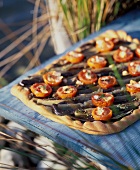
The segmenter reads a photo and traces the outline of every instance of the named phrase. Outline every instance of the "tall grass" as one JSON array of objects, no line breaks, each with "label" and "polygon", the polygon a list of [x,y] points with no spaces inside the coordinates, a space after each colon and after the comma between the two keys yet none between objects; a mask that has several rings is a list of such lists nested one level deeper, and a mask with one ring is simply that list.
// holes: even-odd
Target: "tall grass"
[{"label": "tall grass", "polygon": [[137,0],[132,1],[130,0],[120,0],[122,1],[116,0],[72,0],[74,1],[68,0],[57,0],[60,7],[60,11],[64,12],[63,13],[64,18],[63,19],[65,27],[67,31],[70,36],[73,43],[74,43],[84,38],[88,35],[96,31],[97,31],[103,26],[111,21],[112,21],[119,16],[123,14],[131,8],[137,3]]}]

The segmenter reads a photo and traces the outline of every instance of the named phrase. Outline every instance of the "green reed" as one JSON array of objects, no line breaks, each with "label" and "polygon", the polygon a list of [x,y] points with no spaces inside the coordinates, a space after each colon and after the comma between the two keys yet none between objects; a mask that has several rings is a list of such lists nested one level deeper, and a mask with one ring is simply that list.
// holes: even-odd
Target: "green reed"
[{"label": "green reed", "polygon": [[60,5],[60,11],[63,13],[64,19],[63,19],[65,27],[73,43],[74,43],[86,37],[90,34],[96,31],[97,31],[103,26],[112,21],[119,16],[123,14],[134,6],[137,2],[137,0],[135,0],[132,2],[129,0],[122,0],[121,2],[118,0],[93,0],[95,1],[89,0],[76,0],[70,1],[72,0],[68,0],[62,1],[64,0],[58,0],[58,4]]}]

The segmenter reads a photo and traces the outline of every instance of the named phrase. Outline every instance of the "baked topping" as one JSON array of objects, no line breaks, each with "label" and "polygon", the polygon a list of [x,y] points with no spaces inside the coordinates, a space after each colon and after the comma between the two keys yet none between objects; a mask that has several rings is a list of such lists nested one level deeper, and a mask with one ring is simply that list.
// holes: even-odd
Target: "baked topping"
[{"label": "baked topping", "polygon": [[81,62],[84,58],[84,55],[82,53],[74,52],[76,51],[73,51],[69,52],[66,56],[66,60],[69,61],[69,62],[74,64],[77,63]]},{"label": "baked topping", "polygon": [[104,114],[104,109],[100,107],[97,107],[96,115],[97,114],[98,116],[102,116],[100,115]]},{"label": "baked topping", "polygon": [[97,56],[94,56],[90,57],[87,61],[87,65],[92,68],[99,69],[97,68],[102,68],[106,66],[107,62],[104,57],[102,57],[95,55]]},{"label": "baked topping", "polygon": [[99,84],[101,88],[106,89],[107,89],[114,86],[114,84],[115,86],[117,82],[115,77],[111,76],[102,76],[104,77],[100,77],[98,80],[98,84]]},{"label": "baked topping", "polygon": [[121,51],[119,54],[121,58],[126,58],[124,57],[128,54],[124,51]]},{"label": "baked topping", "polygon": [[83,82],[79,81],[80,80],[76,80],[76,85],[83,85]]},{"label": "baked topping", "polygon": [[114,43],[112,41],[108,40],[106,42],[106,39],[102,39],[104,38],[100,39],[97,39],[96,42],[96,47],[97,51],[102,52],[111,51],[114,47]]},{"label": "baked topping", "polygon": [[83,56],[83,54],[81,53],[79,53],[72,51],[67,54],[70,56],[72,56],[76,58]]},{"label": "baked topping", "polygon": [[94,94],[92,97],[92,101],[93,105],[103,107],[107,107],[111,105],[112,105],[112,104],[114,101],[114,96],[108,93],[96,93],[98,94]]},{"label": "baked topping", "polygon": [[90,70],[85,70],[84,68],[83,73],[85,73],[85,78],[87,79],[91,79],[95,77],[95,74],[92,73],[95,73]]},{"label": "baked topping", "polygon": [[112,115],[112,110],[111,110],[107,107],[96,107],[98,108],[94,108],[92,112],[92,115],[95,121],[96,120],[107,121],[111,119]]},{"label": "baked topping", "polygon": [[140,61],[133,61],[135,62],[131,62],[128,66],[128,70],[130,75],[135,76],[140,76]]},{"label": "baked topping", "polygon": [[121,63],[121,62],[125,62],[130,61],[133,57],[133,53],[130,49],[126,48],[128,47],[120,46],[118,50],[114,53],[113,57],[115,61]]},{"label": "baked topping", "polygon": [[85,77],[86,79],[90,79],[93,78],[93,77],[90,70],[89,70],[85,72]]},{"label": "baked topping", "polygon": [[30,88],[31,92],[37,97],[45,97],[49,96],[52,92],[52,90],[50,86],[44,83],[37,83],[33,84]]},{"label": "baked topping", "polygon": [[136,65],[136,72],[140,72],[140,65]]},{"label": "baked topping", "polygon": [[134,87],[139,88],[140,88],[140,82],[133,84]]},{"label": "baked topping", "polygon": [[123,76],[125,76],[129,75],[128,71],[126,70],[125,69],[122,73]]},{"label": "baked topping", "polygon": [[115,38],[109,37],[108,37],[104,39],[106,40],[104,41],[111,41],[115,44],[117,44],[119,41],[119,39],[114,37]]},{"label": "baked topping", "polygon": [[48,93],[48,89],[47,91],[46,86],[40,85],[37,87],[37,90],[43,93]]},{"label": "baked topping", "polygon": [[92,97],[97,100],[101,98],[100,97],[98,94],[96,94]]},{"label": "baked topping", "polygon": [[73,90],[74,89],[69,86],[64,86],[62,87],[63,93],[67,94],[72,92]]},{"label": "baked topping", "polygon": [[62,77],[60,72],[52,71],[50,72],[49,72],[43,75],[43,79],[45,83],[51,85],[52,86],[56,86],[60,84],[62,82],[63,76]]},{"label": "baked topping", "polygon": [[57,91],[57,95],[62,99],[67,98],[71,98],[75,96],[77,92],[77,91],[76,87],[72,86],[64,86],[60,87]]},{"label": "baked topping", "polygon": [[120,46],[119,48],[122,52],[126,52],[128,49],[128,48],[124,46]]},{"label": "baked topping", "polygon": [[131,93],[134,94],[135,93],[140,92],[140,81],[138,82],[131,80],[129,84],[126,84],[126,90]]},{"label": "baked topping", "polygon": [[92,63],[97,62],[98,63],[103,61],[106,60],[102,57],[96,56],[91,58],[91,62],[94,62]]},{"label": "baked topping", "polygon": [[120,46],[119,49],[120,49],[119,56],[122,58],[126,57],[128,48],[123,46]]},{"label": "baked topping", "polygon": [[109,102],[112,98],[112,96],[105,96],[104,100],[107,102]]},{"label": "baked topping", "polygon": [[87,84],[92,84],[96,82],[97,80],[97,76],[92,70],[84,69],[78,73],[78,78],[82,83]]}]

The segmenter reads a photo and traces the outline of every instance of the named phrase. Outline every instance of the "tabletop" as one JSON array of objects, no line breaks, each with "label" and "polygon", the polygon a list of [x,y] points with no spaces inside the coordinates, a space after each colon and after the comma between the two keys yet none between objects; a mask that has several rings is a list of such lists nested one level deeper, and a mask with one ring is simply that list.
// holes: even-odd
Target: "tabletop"
[{"label": "tabletop", "polygon": [[[92,39],[108,29],[121,30],[125,31],[134,38],[140,39],[140,10],[136,10],[132,11],[114,21],[110,24],[101,29],[100,31],[93,34],[81,41],[74,45],[63,54],[58,56],[55,56],[36,68],[31,70],[0,90],[0,116],[5,117],[6,119],[14,121],[24,126],[33,131],[50,139],[57,143],[58,143],[83,155],[91,159],[93,159],[111,169],[112,170],[121,170],[123,165],[127,167],[131,167],[136,170],[140,168],[140,152],[139,154],[140,146],[140,121],[135,122],[135,123],[126,129],[119,133],[115,134],[108,135],[102,136],[98,135],[92,135],[86,134],[77,130],[73,130],[66,126],[52,121],[40,115],[24,105],[23,103],[10,94],[10,90],[13,85],[17,83],[24,78],[32,74],[38,70],[49,64],[63,55],[68,51],[72,50],[91,39]],[[98,150],[102,150],[103,151],[99,153]]]}]

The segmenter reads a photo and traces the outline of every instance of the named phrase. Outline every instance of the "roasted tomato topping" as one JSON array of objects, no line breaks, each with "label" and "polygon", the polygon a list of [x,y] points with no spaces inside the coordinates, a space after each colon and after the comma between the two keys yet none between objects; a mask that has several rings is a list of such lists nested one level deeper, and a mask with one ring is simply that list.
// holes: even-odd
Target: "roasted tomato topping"
[{"label": "roasted tomato topping", "polygon": [[37,83],[33,84],[30,88],[32,93],[37,97],[42,97],[40,98],[45,97],[46,97],[50,95],[52,92],[52,88],[48,85],[44,83]]},{"label": "roasted tomato topping", "polygon": [[60,87],[57,91],[57,95],[62,99],[69,98],[71,98],[75,96],[77,92],[77,88],[73,86],[64,86]]},{"label": "roasted tomato topping", "polygon": [[140,61],[135,61],[130,63],[129,62],[128,68],[129,74],[133,76],[140,76]]},{"label": "roasted tomato topping", "polygon": [[111,119],[112,115],[112,110],[111,110],[107,107],[96,107],[98,108],[94,108],[92,112],[92,117],[93,115],[94,120],[107,121]]},{"label": "roasted tomato topping", "polygon": [[[115,44],[116,44],[120,41],[119,40],[118,38],[109,38],[110,42],[111,41]],[[107,39],[106,38],[106,40],[107,40]]]},{"label": "roasted tomato topping", "polygon": [[94,56],[90,57],[87,61],[88,66],[92,68],[99,69],[97,68],[102,68],[106,66],[107,62],[104,57],[97,56]]},{"label": "roasted tomato topping", "polygon": [[140,58],[140,47],[139,45],[135,51],[136,55]]},{"label": "roasted tomato topping", "polygon": [[72,63],[77,63],[81,62],[84,58],[84,55],[81,53],[79,53],[73,51],[69,52],[66,56],[66,60]]},{"label": "roasted tomato topping", "polygon": [[126,84],[126,90],[131,93],[133,94],[139,92],[140,92],[140,81],[138,82],[132,80],[131,79],[130,84]]},{"label": "roasted tomato topping", "polygon": [[120,46],[118,50],[114,53],[113,57],[115,61],[121,63],[121,62],[125,62],[130,61],[133,57],[133,53],[130,49],[126,48],[128,47]]},{"label": "roasted tomato topping", "polygon": [[105,52],[110,51],[114,48],[114,43],[108,39],[102,39],[104,38],[96,40],[96,47],[97,51],[101,52]]},{"label": "roasted tomato topping", "polygon": [[98,79],[98,84],[99,84],[101,88],[106,89],[113,87],[115,85],[116,85],[117,82],[115,77],[111,76],[103,76]]},{"label": "roasted tomato topping", "polygon": [[96,82],[97,80],[97,76],[92,70],[84,69],[78,73],[78,79],[84,84],[92,84]]},{"label": "roasted tomato topping", "polygon": [[94,94],[92,97],[92,103],[96,106],[104,107],[108,107],[108,106],[112,105],[112,104],[114,101],[114,96],[108,93],[96,93],[98,94]]},{"label": "roasted tomato topping", "polygon": [[52,86],[56,86],[60,84],[62,82],[63,76],[62,77],[60,72],[52,71],[50,72],[49,72],[43,75],[43,79],[45,83],[51,85]]}]

